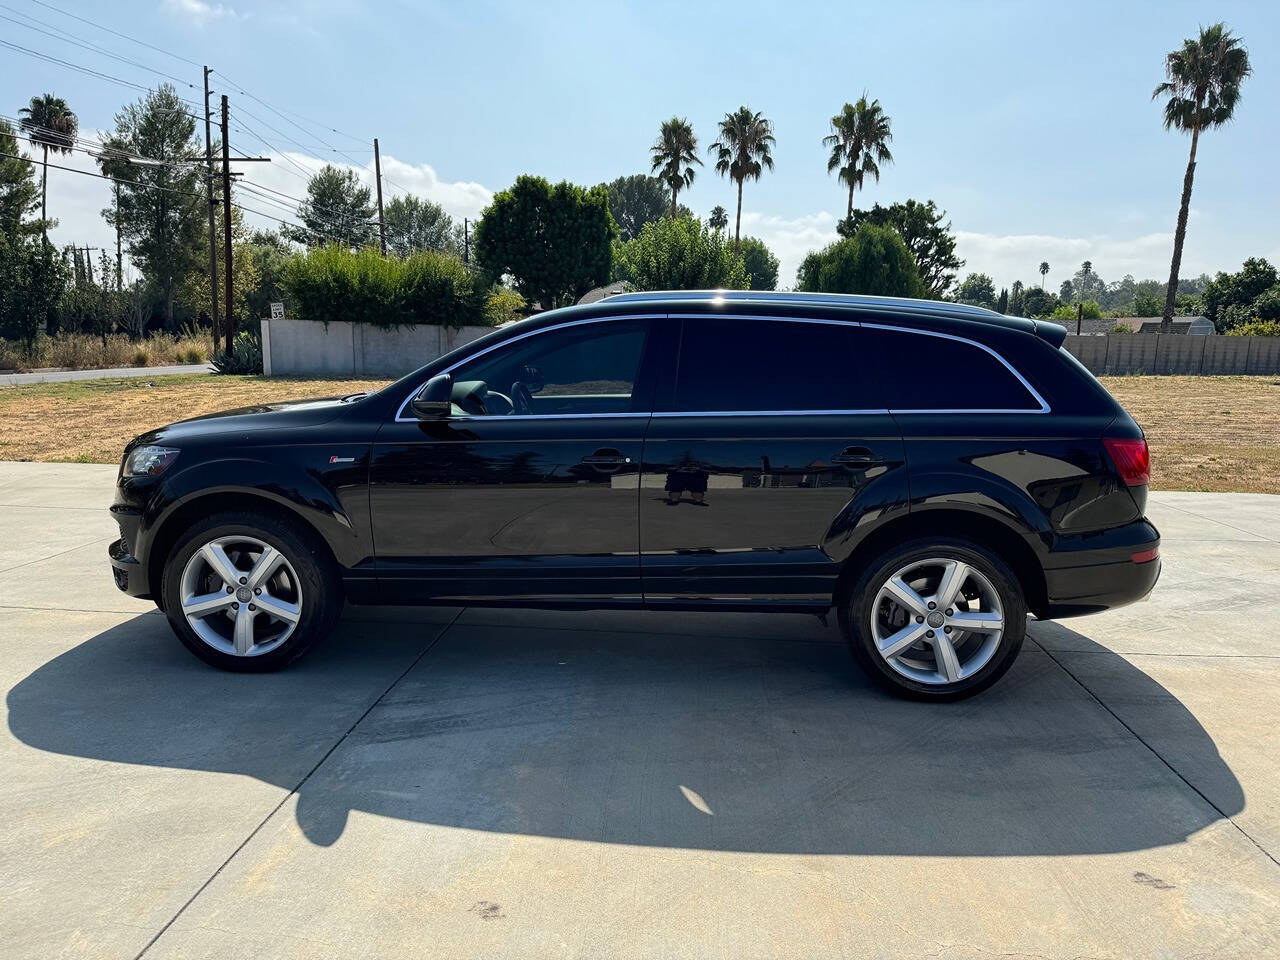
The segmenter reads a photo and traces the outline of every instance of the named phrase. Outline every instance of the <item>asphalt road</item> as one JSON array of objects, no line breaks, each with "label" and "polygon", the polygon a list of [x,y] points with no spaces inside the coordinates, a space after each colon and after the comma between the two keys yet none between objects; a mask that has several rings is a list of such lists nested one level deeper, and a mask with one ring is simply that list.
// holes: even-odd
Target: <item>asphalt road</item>
[{"label": "asphalt road", "polygon": [[852,665],[835,628],[801,616],[349,610],[335,637],[296,668],[273,676],[231,676],[206,668],[182,649],[155,608],[116,593],[105,561],[114,466],[0,463],[0,680],[6,692],[0,759],[0,947],[4,958],[585,957],[1278,957],[1280,952],[1280,496],[1154,494],[1150,513],[1164,535],[1165,573],[1151,601],[1093,618],[1031,625],[1031,641],[1009,675],[991,692],[959,705],[901,703],[876,692]]},{"label": "asphalt road", "polygon": [[139,378],[183,374],[201,374],[215,372],[211,363],[183,364],[80,370],[50,370],[27,373],[0,373],[0,386],[16,386],[43,383],[95,380],[107,378]]}]

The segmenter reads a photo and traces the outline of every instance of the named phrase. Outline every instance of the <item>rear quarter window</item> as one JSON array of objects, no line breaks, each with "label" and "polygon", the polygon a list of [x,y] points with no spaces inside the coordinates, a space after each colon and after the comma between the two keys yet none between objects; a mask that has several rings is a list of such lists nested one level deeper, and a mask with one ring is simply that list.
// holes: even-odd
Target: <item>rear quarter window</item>
[{"label": "rear quarter window", "polygon": [[864,326],[870,359],[880,372],[884,403],[892,411],[1040,411],[1041,402],[1001,358],[990,349],[965,340],[923,331],[898,331]]}]

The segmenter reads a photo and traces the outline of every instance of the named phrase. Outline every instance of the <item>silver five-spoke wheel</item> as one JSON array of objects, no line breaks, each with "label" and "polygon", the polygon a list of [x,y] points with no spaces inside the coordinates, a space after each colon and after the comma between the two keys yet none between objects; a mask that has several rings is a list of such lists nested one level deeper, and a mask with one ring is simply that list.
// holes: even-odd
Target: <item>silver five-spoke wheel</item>
[{"label": "silver five-spoke wheel", "polygon": [[300,579],[284,555],[266,542],[246,534],[213,538],[193,553],[184,567],[179,587],[182,612],[189,626],[204,643],[225,654],[240,657],[258,657],[280,647],[292,635],[301,616],[303,600]]},{"label": "silver five-spoke wheel", "polygon": [[889,577],[880,588],[871,609],[871,635],[881,657],[893,670],[917,682],[933,685],[952,684],[972,676],[989,663],[997,651],[1006,623],[998,591],[983,573],[961,560],[938,557],[912,561]]}]

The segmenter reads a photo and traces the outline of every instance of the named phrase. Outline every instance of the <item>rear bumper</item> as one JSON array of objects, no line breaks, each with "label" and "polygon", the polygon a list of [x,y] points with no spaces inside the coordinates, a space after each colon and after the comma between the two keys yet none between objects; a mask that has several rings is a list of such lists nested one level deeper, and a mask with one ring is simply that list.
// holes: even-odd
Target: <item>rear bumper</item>
[{"label": "rear bumper", "polygon": [[1161,572],[1161,560],[1158,555],[1160,540],[1158,532],[1148,521],[1144,520],[1101,534],[1106,546],[1087,541],[1071,545],[1077,548],[1053,553],[1053,565],[1046,565],[1045,574],[1047,601],[1044,617],[1053,619],[1094,613],[1128,604],[1145,598],[1155,586]]}]

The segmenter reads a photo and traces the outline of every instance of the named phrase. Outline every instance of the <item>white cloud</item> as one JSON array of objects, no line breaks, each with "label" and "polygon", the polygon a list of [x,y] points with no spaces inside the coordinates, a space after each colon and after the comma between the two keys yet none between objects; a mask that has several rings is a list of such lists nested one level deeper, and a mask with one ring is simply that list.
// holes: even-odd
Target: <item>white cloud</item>
[{"label": "white cloud", "polygon": [[[794,286],[796,273],[800,263],[809,252],[822,248],[837,239],[836,218],[830,213],[822,212],[796,217],[771,216],[753,212],[743,212],[741,232],[743,236],[755,236],[762,240],[780,260],[778,286],[788,288]],[[728,229],[734,229],[732,219]]]},{"label": "white cloud", "polygon": [[[1047,261],[1051,268],[1045,287],[1052,290],[1076,271],[1084,260],[1091,260],[1095,269],[1106,281],[1119,280],[1128,273],[1139,279],[1167,277],[1173,240],[1171,233],[1156,232],[1129,237],[1102,235],[1083,237],[1065,237],[1032,234],[1000,235],[957,231],[957,254],[967,262],[961,273],[982,272],[992,276],[998,288],[1010,286],[1018,279],[1028,286],[1040,284],[1038,268],[1041,261]],[[1188,262],[1182,272],[1184,276],[1200,273],[1200,268]]]},{"label": "white cloud", "polygon": [[174,17],[202,26],[214,20],[243,18],[248,16],[220,3],[210,3],[203,0],[162,0],[161,8]]}]

